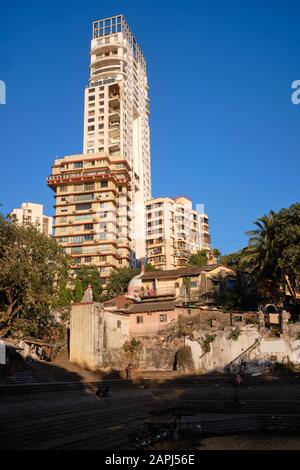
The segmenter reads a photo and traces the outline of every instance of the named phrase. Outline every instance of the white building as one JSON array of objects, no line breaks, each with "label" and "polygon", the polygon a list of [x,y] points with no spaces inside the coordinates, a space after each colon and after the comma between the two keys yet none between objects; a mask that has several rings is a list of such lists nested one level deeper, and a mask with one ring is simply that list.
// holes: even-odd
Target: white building
[{"label": "white building", "polygon": [[19,225],[24,226],[28,224],[34,225],[42,233],[47,236],[51,236],[52,234],[53,218],[43,214],[43,205],[34,203],[26,202],[28,203],[22,203],[20,208],[12,209],[14,210],[10,213],[10,217],[16,219]]},{"label": "white building", "polygon": [[168,270],[178,268],[186,265],[191,254],[201,250],[210,251],[210,238],[208,216],[203,213],[193,209],[191,200],[185,197],[178,197],[176,198],[158,198],[147,201],[146,206],[146,216],[147,230],[146,235],[147,261],[159,269]]},{"label": "white building", "polygon": [[103,152],[109,156],[121,156],[129,163],[130,169],[132,189],[132,223],[130,228],[134,251],[137,259],[142,260],[145,256],[145,217],[144,204],[151,196],[150,151],[149,124],[148,120],[149,112],[149,106],[148,89],[145,58],[124,17],[120,15],[93,22],[93,36],[91,44],[90,80],[85,92],[84,129],[84,153],[90,154]]}]

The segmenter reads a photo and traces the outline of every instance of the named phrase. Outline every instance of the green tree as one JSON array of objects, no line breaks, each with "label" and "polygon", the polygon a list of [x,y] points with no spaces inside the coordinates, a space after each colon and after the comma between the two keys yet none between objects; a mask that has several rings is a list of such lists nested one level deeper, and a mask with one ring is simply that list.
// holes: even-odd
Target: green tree
[{"label": "green tree", "polygon": [[83,286],[82,281],[81,279],[76,279],[75,282],[73,293],[74,301],[77,302],[81,302],[84,294],[84,290]]},{"label": "green tree", "polygon": [[221,257],[221,252],[218,248],[214,248],[213,251],[213,253],[218,263],[219,261],[220,263]]},{"label": "green tree", "polygon": [[148,262],[145,266],[145,270],[146,272],[149,271],[157,271],[157,269],[153,264],[149,263]]},{"label": "green tree", "polygon": [[130,267],[124,267],[118,269],[112,270],[108,279],[106,287],[106,294],[107,298],[112,298],[117,296],[122,295],[127,292],[127,288],[130,281],[133,277],[140,273],[140,271],[138,268]]},{"label": "green tree", "polygon": [[220,262],[226,266],[233,269],[240,269],[240,262],[243,255],[243,250],[239,250],[241,251],[236,252],[221,256]]},{"label": "green tree", "polygon": [[202,266],[207,265],[208,261],[208,256],[206,251],[204,250],[198,250],[197,252],[191,255],[188,261],[188,265],[191,266]]},{"label": "green tree", "polygon": [[73,290],[69,287],[68,286],[68,281],[64,279],[61,283],[59,289],[57,297],[57,301],[54,302],[54,306],[61,307],[66,307],[70,305],[72,300],[73,300]]},{"label": "green tree", "polygon": [[54,239],[49,238],[43,235],[33,226],[20,227],[14,222],[0,215],[0,336],[4,337],[10,335],[30,335],[41,337],[46,327],[52,322],[50,308],[56,302],[60,285],[63,279],[67,278],[68,265],[69,261],[67,256],[63,252]]},{"label": "green tree", "polygon": [[276,213],[272,211],[255,222],[256,229],[247,233],[249,236],[248,246],[242,251],[242,256],[240,262],[241,267],[248,271],[256,281],[263,295],[274,298],[274,301],[284,297],[288,292],[295,303],[297,300],[297,295],[300,290],[300,204],[298,203],[286,209],[283,209]]},{"label": "green tree", "polygon": [[[102,286],[98,268],[93,265],[86,265],[81,268],[77,273],[74,293],[75,299],[77,302],[81,300],[85,290],[89,284],[92,286],[93,292],[93,300],[97,302],[101,301],[102,290]],[[79,286],[81,281],[81,287]],[[79,299],[80,294],[81,298]],[[82,296],[81,294],[82,291]]]}]

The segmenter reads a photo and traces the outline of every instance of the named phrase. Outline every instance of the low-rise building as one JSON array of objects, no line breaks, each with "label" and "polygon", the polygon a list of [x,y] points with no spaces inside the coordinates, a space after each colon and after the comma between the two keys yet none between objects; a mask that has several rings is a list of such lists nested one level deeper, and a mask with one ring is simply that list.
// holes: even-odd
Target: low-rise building
[{"label": "low-rise building", "polygon": [[177,269],[160,271],[156,270],[145,272],[135,277],[130,283],[128,287],[128,295],[132,298],[139,299],[144,302],[156,300],[171,299],[176,299],[185,302],[208,302],[212,303],[217,302],[218,298],[227,291],[235,287],[237,275],[235,271],[221,264],[213,264],[215,265],[195,266],[189,266]]}]

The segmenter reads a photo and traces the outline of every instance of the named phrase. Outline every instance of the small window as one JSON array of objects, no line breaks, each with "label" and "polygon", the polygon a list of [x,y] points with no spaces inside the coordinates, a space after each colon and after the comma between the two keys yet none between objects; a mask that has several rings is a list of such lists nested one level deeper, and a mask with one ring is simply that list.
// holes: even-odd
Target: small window
[{"label": "small window", "polygon": [[160,314],[160,322],[164,322],[167,321],[167,315],[165,314]]},{"label": "small window", "polygon": [[83,168],[83,162],[77,162],[75,163],[74,164],[74,168]]},{"label": "small window", "polygon": [[107,188],[108,186],[108,181],[101,181],[100,186],[102,188]]},{"label": "small window", "polygon": [[117,320],[117,328],[121,328],[121,321],[119,320]]},{"label": "small window", "polygon": [[143,316],[137,316],[136,319],[137,323],[139,324],[143,323]]}]

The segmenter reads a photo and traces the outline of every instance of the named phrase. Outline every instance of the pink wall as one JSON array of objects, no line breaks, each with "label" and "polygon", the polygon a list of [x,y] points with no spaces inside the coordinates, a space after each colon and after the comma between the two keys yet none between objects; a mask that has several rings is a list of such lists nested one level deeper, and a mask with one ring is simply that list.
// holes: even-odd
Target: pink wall
[{"label": "pink wall", "polygon": [[[147,312],[139,313],[129,313],[129,333],[131,336],[141,334],[149,334],[158,333],[160,329],[164,328],[172,323],[178,320],[178,314],[177,310],[172,310],[168,311],[160,311],[145,313]],[[167,315],[167,321],[160,321],[160,315]],[[143,323],[137,323],[137,317],[143,317]]]}]

